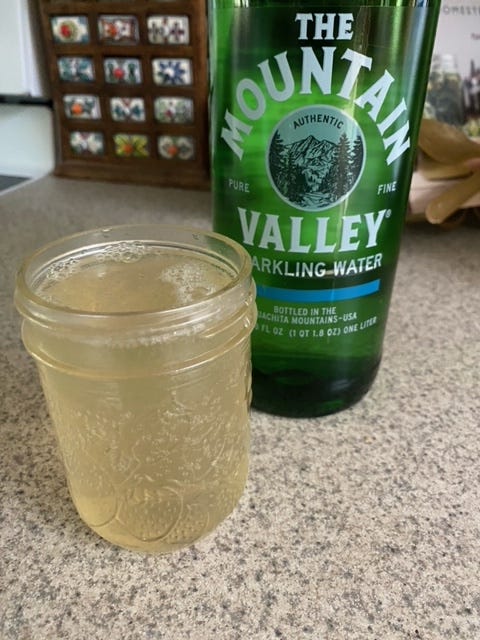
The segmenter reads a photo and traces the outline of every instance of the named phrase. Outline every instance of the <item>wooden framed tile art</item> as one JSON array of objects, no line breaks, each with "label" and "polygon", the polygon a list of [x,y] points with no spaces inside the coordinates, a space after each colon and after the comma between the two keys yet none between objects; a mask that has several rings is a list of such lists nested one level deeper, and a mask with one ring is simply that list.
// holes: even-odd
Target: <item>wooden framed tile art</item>
[{"label": "wooden framed tile art", "polygon": [[38,0],[54,104],[58,149],[58,158],[55,173],[63,176],[202,188],[209,187],[207,39],[206,0]]}]

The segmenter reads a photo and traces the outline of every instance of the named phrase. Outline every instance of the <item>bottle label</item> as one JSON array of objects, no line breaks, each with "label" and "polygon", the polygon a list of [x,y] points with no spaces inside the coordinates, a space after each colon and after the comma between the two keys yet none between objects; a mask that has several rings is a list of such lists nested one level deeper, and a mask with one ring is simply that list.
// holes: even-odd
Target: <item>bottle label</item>
[{"label": "bottle label", "polygon": [[212,142],[215,229],[240,241],[252,254],[259,317],[253,341],[254,353],[271,349],[311,355],[353,350],[360,356],[381,348],[408,195],[414,150],[423,103],[429,56],[422,57],[421,50],[431,52],[435,20],[430,7],[350,7],[307,11],[302,4],[302,12],[291,6],[216,9],[212,51],[214,80]]}]

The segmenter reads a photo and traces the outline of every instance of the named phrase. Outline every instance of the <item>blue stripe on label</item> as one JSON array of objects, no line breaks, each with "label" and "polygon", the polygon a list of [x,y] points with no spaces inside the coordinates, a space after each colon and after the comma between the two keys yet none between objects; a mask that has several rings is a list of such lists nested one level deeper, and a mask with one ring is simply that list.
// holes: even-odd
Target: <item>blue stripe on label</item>
[{"label": "blue stripe on label", "polygon": [[308,303],[331,302],[349,300],[370,295],[379,291],[380,287],[380,279],[379,279],[360,285],[328,290],[309,290],[287,289],[257,285],[257,295],[267,299],[286,302],[301,303]]}]

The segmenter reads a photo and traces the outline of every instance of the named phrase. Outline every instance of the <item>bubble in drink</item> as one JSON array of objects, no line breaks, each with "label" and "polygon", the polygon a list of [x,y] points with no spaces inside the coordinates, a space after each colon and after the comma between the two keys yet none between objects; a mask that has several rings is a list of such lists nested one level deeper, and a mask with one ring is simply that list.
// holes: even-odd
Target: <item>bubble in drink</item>
[{"label": "bubble in drink", "polygon": [[76,310],[99,313],[140,312],[166,310],[198,302],[228,286],[235,274],[227,270],[225,265],[220,266],[201,258],[194,257],[179,249],[167,249],[160,251],[137,244],[122,243],[121,246],[106,246],[100,254],[74,260],[70,259],[55,265],[36,293],[50,302]]}]

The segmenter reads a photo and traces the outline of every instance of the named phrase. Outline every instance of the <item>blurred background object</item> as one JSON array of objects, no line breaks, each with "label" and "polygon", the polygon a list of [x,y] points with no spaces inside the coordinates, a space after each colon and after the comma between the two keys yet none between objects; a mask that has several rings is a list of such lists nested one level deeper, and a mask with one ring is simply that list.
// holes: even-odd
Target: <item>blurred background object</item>
[{"label": "blurred background object", "polygon": [[153,0],[86,0],[62,3],[57,0],[38,0],[47,69],[51,85],[58,152],[55,173],[62,176],[199,188],[209,188],[209,179],[207,14],[205,0],[176,0],[172,2]]},{"label": "blurred background object", "polygon": [[17,185],[28,179],[39,177],[51,171],[55,163],[54,147],[53,118],[50,103],[50,92],[44,62],[40,37],[38,13],[34,0],[0,0],[0,192]]},{"label": "blurred background object", "polygon": [[[459,215],[460,211],[470,210],[475,215],[480,205],[480,168],[465,160],[479,155],[480,145],[473,144],[480,140],[480,28],[478,4],[473,0],[465,0],[460,4],[452,0],[443,0],[438,25],[424,111],[424,120],[420,133],[417,169],[414,173],[411,187],[409,220],[425,219],[434,224],[449,226],[476,216]],[[466,149],[468,155],[464,158],[459,158]],[[438,155],[443,148],[446,152]]]}]

